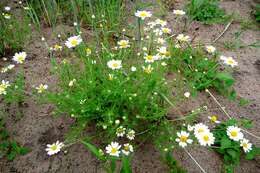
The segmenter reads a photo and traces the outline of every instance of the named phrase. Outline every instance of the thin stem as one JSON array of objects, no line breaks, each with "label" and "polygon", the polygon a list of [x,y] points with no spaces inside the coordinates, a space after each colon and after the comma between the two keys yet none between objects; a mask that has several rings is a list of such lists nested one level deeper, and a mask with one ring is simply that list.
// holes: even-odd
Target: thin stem
[{"label": "thin stem", "polygon": [[205,90],[208,94],[209,92],[209,94],[221,109],[229,119],[233,118],[226,112],[225,108],[221,106],[221,105],[213,94],[207,89]]},{"label": "thin stem", "polygon": [[196,160],[184,147],[184,150],[189,156],[196,164],[200,169],[203,173],[207,173]]}]

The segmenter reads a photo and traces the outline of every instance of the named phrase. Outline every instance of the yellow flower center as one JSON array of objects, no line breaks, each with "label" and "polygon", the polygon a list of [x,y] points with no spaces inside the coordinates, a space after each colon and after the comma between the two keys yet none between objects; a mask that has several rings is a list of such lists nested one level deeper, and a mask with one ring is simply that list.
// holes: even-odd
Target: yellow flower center
[{"label": "yellow flower center", "polygon": [[246,148],[248,147],[248,144],[247,143],[243,143],[243,147]]},{"label": "yellow flower center", "polygon": [[22,62],[24,60],[23,56],[19,56],[18,59],[18,61]]},{"label": "yellow flower center", "polygon": [[141,12],[140,15],[142,17],[146,17],[147,15],[147,13],[145,12]]},{"label": "yellow flower center", "polygon": [[198,133],[200,133],[204,132],[204,131],[201,127],[199,130],[198,128]]},{"label": "yellow flower center", "polygon": [[115,63],[111,65],[116,68],[117,66],[118,68],[119,64]]},{"label": "yellow flower center", "polygon": [[75,46],[79,43],[78,42],[76,39],[73,39],[71,42],[72,45]]},{"label": "yellow flower center", "polygon": [[234,61],[231,59],[230,58],[227,62],[229,63],[227,64],[234,64]]},{"label": "yellow flower center", "polygon": [[52,145],[50,149],[54,151],[57,150],[58,147],[55,145],[53,145],[53,147]]},{"label": "yellow flower center", "polygon": [[111,151],[112,154],[114,154],[119,150],[116,148],[112,148]]},{"label": "yellow flower center", "polygon": [[129,44],[125,41],[121,41],[120,44],[122,47],[125,47]]},{"label": "yellow flower center", "polygon": [[209,137],[210,136],[206,135],[203,137],[204,141],[209,141]]},{"label": "yellow flower center", "polygon": [[217,117],[216,116],[212,116],[211,119],[212,122],[216,122],[217,121]]},{"label": "yellow flower center", "polygon": [[235,137],[239,134],[235,131],[232,131],[231,134],[232,137]]},{"label": "yellow flower center", "polygon": [[129,151],[129,146],[124,146],[124,150],[127,151]]},{"label": "yellow flower center", "polygon": [[153,61],[153,56],[149,55],[145,57],[147,58],[146,59],[151,61],[152,59]]},{"label": "yellow flower center", "polygon": [[187,140],[187,136],[181,136],[180,139],[181,142],[186,142]]}]

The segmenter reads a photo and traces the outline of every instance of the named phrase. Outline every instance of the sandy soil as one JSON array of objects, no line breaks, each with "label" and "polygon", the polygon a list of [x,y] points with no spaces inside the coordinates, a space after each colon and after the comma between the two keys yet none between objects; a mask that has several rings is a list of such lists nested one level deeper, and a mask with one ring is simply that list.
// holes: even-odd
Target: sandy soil
[{"label": "sandy soil", "polygon": [[[7,173],[97,173],[103,172],[99,161],[81,145],[76,144],[67,149],[67,153],[61,153],[54,157],[48,157],[45,152],[46,143],[54,142],[62,139],[72,121],[63,117],[54,118],[51,113],[54,108],[50,105],[37,105],[34,100],[28,99],[25,104],[21,109],[24,116],[18,121],[14,122],[14,117],[17,112],[14,108],[10,107],[10,115],[8,119],[7,127],[14,139],[32,150],[28,155],[17,157],[14,161],[10,162],[0,158],[0,172]],[[225,34],[214,45],[224,53],[222,54],[234,56],[239,64],[239,69],[234,74],[236,81],[235,88],[239,96],[250,100],[250,104],[244,107],[239,106],[237,102],[231,102],[222,96],[215,94],[231,115],[238,118],[245,117],[253,120],[255,125],[251,132],[260,136],[260,119],[259,115],[260,111],[260,49],[252,48],[249,47],[236,50],[227,50],[223,45],[224,41],[233,39],[234,34],[240,27],[240,23],[234,22]],[[22,66],[25,70],[26,84],[26,90],[30,91],[33,84],[47,83],[51,85],[55,85],[56,78],[50,74],[50,60],[44,46],[38,37],[35,37],[24,50],[29,53],[29,60]],[[167,172],[167,167],[160,162],[160,156],[158,152],[151,144],[145,144],[135,155],[133,161],[133,169],[135,173],[159,173]],[[205,169],[209,173],[220,173],[222,168],[222,158],[217,154],[202,148],[197,147],[188,149],[190,152]],[[190,35],[197,34],[195,41],[205,42],[209,42],[215,38],[221,33],[225,26],[224,24],[216,24],[209,26],[204,25],[197,22],[193,22],[187,32]],[[237,0],[221,2],[222,7],[229,12],[235,11],[246,19],[251,20],[251,13],[253,1],[247,0]],[[186,111],[191,110],[201,105],[206,105],[210,108],[215,108],[218,106],[205,93],[201,93],[197,99],[192,99],[179,108]],[[183,150],[172,153],[179,160],[181,165],[191,173],[200,173],[199,169]],[[250,161],[242,161],[240,166],[236,169],[235,173],[255,173],[260,172],[260,159]],[[247,29],[241,36],[241,41],[247,45],[259,39],[259,31],[252,29]],[[53,35],[50,28],[44,28],[44,35],[49,44],[55,43],[55,35]],[[169,12],[166,18],[173,26],[174,23],[172,14]],[[210,114],[217,114],[223,121],[225,117],[219,110]],[[183,7],[184,1],[178,0],[176,8]],[[259,146],[260,142],[249,136],[247,137]],[[208,113],[204,116],[200,116],[201,120],[207,120]],[[69,32],[71,28],[65,25],[65,32]],[[1,66],[5,62],[0,62]],[[56,33],[61,30],[58,28]],[[152,8],[159,8],[155,6]]]}]

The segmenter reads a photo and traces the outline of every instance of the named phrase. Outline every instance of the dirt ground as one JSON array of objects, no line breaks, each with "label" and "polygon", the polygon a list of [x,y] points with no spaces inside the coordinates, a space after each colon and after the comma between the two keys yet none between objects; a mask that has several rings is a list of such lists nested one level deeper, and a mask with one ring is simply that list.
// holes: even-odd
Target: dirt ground
[{"label": "dirt ground", "polygon": [[[9,107],[10,113],[8,120],[7,127],[13,138],[21,144],[31,149],[31,152],[23,156],[17,157],[14,161],[10,162],[0,158],[0,173],[99,173],[103,172],[99,161],[81,145],[77,144],[68,148],[66,153],[63,152],[53,157],[47,157],[45,150],[46,144],[58,140],[62,140],[72,120],[62,117],[54,118],[51,114],[53,108],[52,105],[38,105],[34,100],[28,99],[25,104],[21,109],[24,116],[18,121],[14,121],[16,111],[13,107]],[[215,94],[222,104],[233,117],[242,118],[248,118],[254,121],[254,128],[249,130],[260,137],[260,53],[260,49],[249,47],[233,50],[229,50],[224,47],[224,42],[233,40],[235,34],[242,25],[238,22],[233,22],[227,31],[214,45],[225,54],[233,57],[239,62],[239,68],[234,74],[236,81],[235,88],[237,92],[238,96],[250,100],[249,104],[243,107],[239,106],[237,102],[231,102],[222,96]],[[54,86],[57,79],[50,72],[50,60],[44,45],[41,41],[39,37],[35,37],[28,45],[25,49],[29,57],[28,61],[22,66],[24,68],[26,80],[26,90],[30,91],[33,85],[43,83],[47,83]],[[135,173],[162,173],[167,172],[167,168],[160,160],[160,153],[150,144],[146,144],[135,153],[132,165]],[[220,173],[223,165],[221,157],[215,153],[199,147],[188,148],[189,151],[205,169],[209,173]],[[198,22],[193,22],[189,28],[187,34],[192,35],[197,35],[194,42],[208,43],[218,36],[225,29],[225,24],[204,25]],[[251,13],[255,1],[251,0],[221,1],[221,6],[229,13],[235,12],[247,20],[253,20]],[[180,106],[180,110],[188,111],[202,105],[206,105],[210,108],[216,108],[217,106],[210,97],[204,93],[200,93],[198,98],[189,100],[185,105]],[[183,167],[190,173],[200,173],[199,169],[184,151],[178,150],[173,153]],[[240,165],[235,170],[236,173],[260,173],[260,157],[252,161],[242,160]],[[260,32],[253,28],[250,28],[243,32],[240,38],[243,44],[250,44],[260,39]],[[44,28],[44,36],[49,44],[54,44],[55,40],[51,28]],[[169,12],[165,19],[174,26],[173,14]],[[180,0],[176,3],[175,9],[182,8],[186,1]],[[259,146],[260,142],[250,136],[246,135],[255,145]],[[227,118],[219,111],[215,111],[210,114],[217,114],[223,120]],[[209,114],[202,115],[200,119],[206,121]],[[68,26],[62,26],[66,32],[72,29]],[[155,5],[153,10],[159,9]],[[1,61],[0,66],[6,62]],[[5,78],[9,76],[0,76]],[[57,31],[61,31],[58,27]]]}]

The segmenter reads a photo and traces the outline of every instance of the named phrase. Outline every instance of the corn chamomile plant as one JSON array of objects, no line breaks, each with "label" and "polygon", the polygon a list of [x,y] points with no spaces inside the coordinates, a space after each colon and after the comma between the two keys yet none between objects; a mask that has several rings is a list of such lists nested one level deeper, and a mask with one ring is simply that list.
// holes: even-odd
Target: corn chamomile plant
[{"label": "corn chamomile plant", "polygon": [[[101,26],[91,25],[95,36],[91,41],[85,41],[80,30],[80,23],[76,23],[76,32],[61,43],[47,48],[51,56],[52,72],[60,77],[56,88],[49,87],[45,82],[34,85],[34,93],[42,103],[52,103],[55,107],[54,114],[68,116],[75,121],[63,142],[57,141],[51,144],[47,144],[46,151],[49,156],[59,153],[64,148],[76,143],[80,142],[104,163],[106,172],[115,172],[119,169],[123,172],[132,172],[131,165],[131,160],[135,151],[139,149],[140,145],[150,139],[162,153],[163,159],[168,166],[171,172],[186,172],[178,164],[171,154],[172,149],[181,149],[189,155],[202,172],[206,172],[204,169],[188,151],[187,147],[199,145],[212,149],[223,155],[226,163],[229,167],[239,163],[241,148],[246,153],[246,157],[253,158],[256,154],[256,148],[245,136],[240,128],[241,124],[237,121],[232,120],[208,88],[213,88],[226,96],[235,96],[232,86],[234,80],[231,75],[232,71],[238,64],[234,58],[221,55],[212,45],[198,46],[193,46],[191,37],[183,33],[176,33],[168,26],[167,21],[152,18],[152,12],[139,9],[134,13],[137,21],[134,30],[136,37],[127,35],[126,29],[119,33],[117,39],[112,39],[108,36],[111,29],[105,29]],[[177,105],[192,96],[196,96],[197,91],[205,91],[213,98],[230,120],[221,123],[216,116],[209,116],[209,121],[217,124],[212,129],[204,122],[197,122],[196,118],[203,112],[207,111],[207,107],[199,108],[184,116]],[[10,82],[6,79],[1,80],[0,93],[7,102],[10,95],[18,94],[17,100],[22,101],[24,84],[23,76],[19,76],[17,82]],[[28,55],[24,52],[17,52],[13,58],[15,65],[11,64],[2,69],[1,73],[8,73],[17,65],[25,62]],[[173,10],[177,18],[182,16],[186,13],[181,10]],[[95,127],[95,134],[86,134],[86,129]],[[175,109],[176,119],[168,114],[171,109]],[[91,143],[97,139],[101,142],[98,146]],[[94,22],[97,15],[93,14],[90,19]],[[117,168],[117,161],[122,161],[121,167]],[[99,37],[99,33],[103,33],[103,37]],[[112,13],[108,11],[106,15]]]}]

